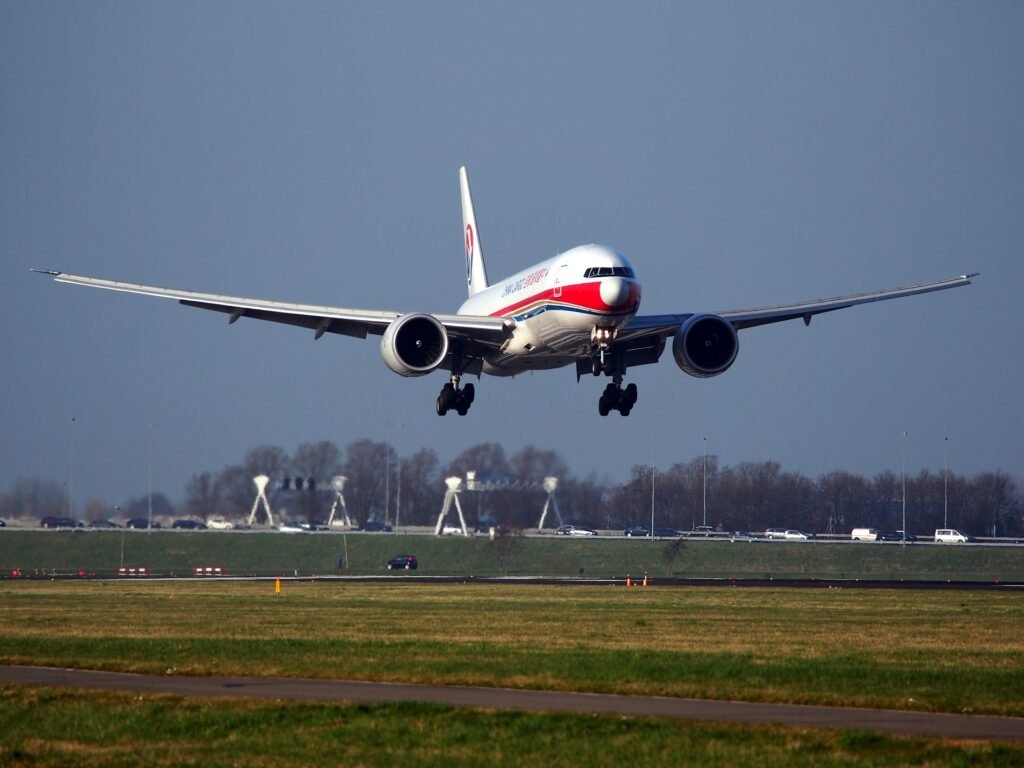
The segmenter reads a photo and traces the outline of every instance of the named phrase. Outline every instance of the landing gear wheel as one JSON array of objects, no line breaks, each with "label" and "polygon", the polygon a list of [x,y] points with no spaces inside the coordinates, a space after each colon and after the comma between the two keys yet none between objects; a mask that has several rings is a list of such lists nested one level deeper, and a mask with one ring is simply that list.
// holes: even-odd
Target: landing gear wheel
[{"label": "landing gear wheel", "polygon": [[618,410],[623,417],[628,416],[637,400],[638,391],[635,383],[630,383],[624,390],[618,382],[607,384],[599,400],[599,414],[606,417],[611,410]]},{"label": "landing gear wheel", "polygon": [[444,385],[437,399],[436,408],[438,415],[446,415],[448,411],[454,410],[461,416],[466,415],[475,397],[475,388],[473,384],[467,384],[465,388],[459,390],[454,383],[450,382]]},{"label": "landing gear wheel", "polygon": [[453,385],[449,382],[443,386],[436,402],[436,408],[438,415],[444,416],[451,409],[455,406],[456,395],[456,391]]}]

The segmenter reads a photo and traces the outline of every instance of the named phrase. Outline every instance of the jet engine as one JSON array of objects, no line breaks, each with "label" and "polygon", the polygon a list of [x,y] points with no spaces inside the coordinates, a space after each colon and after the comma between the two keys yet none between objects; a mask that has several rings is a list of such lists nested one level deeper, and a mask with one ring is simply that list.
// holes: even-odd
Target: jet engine
[{"label": "jet engine", "polygon": [[407,377],[421,376],[434,370],[443,362],[448,350],[448,335],[443,325],[433,316],[425,314],[407,314],[397,318],[389,324],[383,335],[381,343],[381,355],[385,363],[392,371]]},{"label": "jet engine", "polygon": [[726,371],[735,361],[738,351],[738,336],[733,325],[721,317],[709,314],[696,314],[687,319],[675,334],[672,347],[673,356],[678,366],[689,375],[701,378],[706,378],[718,375]]}]

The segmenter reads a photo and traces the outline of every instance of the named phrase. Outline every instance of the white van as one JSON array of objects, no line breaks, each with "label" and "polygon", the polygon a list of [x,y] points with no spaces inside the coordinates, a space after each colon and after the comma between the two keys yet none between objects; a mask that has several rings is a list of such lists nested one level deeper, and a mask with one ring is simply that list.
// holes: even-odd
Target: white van
[{"label": "white van", "polygon": [[878,541],[878,533],[877,529],[871,528],[854,528],[851,533],[851,539],[854,541]]},{"label": "white van", "polygon": [[970,537],[963,533],[955,529],[936,529],[933,540],[937,543],[967,543]]}]

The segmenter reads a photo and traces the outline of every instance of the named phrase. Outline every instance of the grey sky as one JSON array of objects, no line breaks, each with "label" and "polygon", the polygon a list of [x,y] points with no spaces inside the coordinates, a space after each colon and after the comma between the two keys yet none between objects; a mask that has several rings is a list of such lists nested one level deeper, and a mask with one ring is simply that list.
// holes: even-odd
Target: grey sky
[{"label": "grey sky", "polygon": [[[21,476],[69,477],[71,417],[75,418],[75,495],[117,502],[145,492],[149,429],[152,423],[154,486],[177,500],[191,474],[237,461],[253,445],[370,438],[391,441],[402,454],[430,446],[446,461],[472,443],[500,440],[511,451],[531,442],[563,453],[577,473],[623,479],[634,462],[667,465],[701,455],[703,438],[723,463],[770,459],[813,477],[837,467],[867,474],[900,467],[903,431],[908,470],[942,470],[946,435],[954,471],[967,473],[1000,468],[1024,478],[1021,401],[1024,214],[1024,8],[1018,3],[119,3],[36,3],[0,2],[0,336],[4,358],[0,493]],[[481,235],[492,280],[579,243],[602,242],[624,251],[640,270],[644,313],[724,309],[889,287],[977,270],[983,276],[969,288],[875,305],[741,333],[738,362],[722,377],[697,381],[670,360],[630,371],[641,397],[630,418],[597,416],[602,380],[576,381],[572,369],[480,383],[470,416],[438,418],[432,407],[443,375],[403,380],[383,367],[376,339],[360,341],[245,320],[229,327],[222,316],[163,301],[59,285],[27,271],[34,266],[157,285],[340,306],[450,313],[465,297],[457,167],[469,166]]]}]

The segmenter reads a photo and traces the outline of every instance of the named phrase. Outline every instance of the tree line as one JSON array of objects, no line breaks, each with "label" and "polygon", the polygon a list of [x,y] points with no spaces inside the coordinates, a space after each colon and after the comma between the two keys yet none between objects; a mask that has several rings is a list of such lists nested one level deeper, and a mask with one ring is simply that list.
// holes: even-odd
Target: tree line
[{"label": "tree line", "polygon": [[[545,477],[558,477],[557,501],[563,520],[604,530],[643,524],[660,526],[686,530],[705,523],[723,530],[761,531],[768,527],[798,528],[810,532],[846,533],[854,527],[902,528],[905,501],[907,530],[927,533],[939,527],[955,527],[977,535],[1018,535],[1024,532],[1024,507],[1017,482],[1001,469],[969,476],[925,471],[905,477],[887,470],[870,478],[839,470],[812,479],[769,461],[720,466],[717,456],[703,456],[662,469],[636,464],[626,481],[617,484],[593,474],[578,479],[558,453],[528,445],[510,456],[499,443],[473,445],[444,466],[433,449],[423,448],[404,458],[388,443],[361,439],[342,449],[330,440],[303,444],[291,454],[277,446],[258,446],[248,451],[240,463],[192,475],[177,506],[162,493],[130,498],[115,506],[104,500],[89,499],[78,516],[83,519],[146,517],[151,509],[158,518],[189,517],[207,522],[215,516],[238,522],[248,519],[257,492],[252,478],[262,474],[272,478],[267,492],[276,515],[287,520],[324,521],[335,498],[331,482],[338,474],[347,477],[344,492],[347,510],[357,525],[372,519],[402,525],[432,525],[442,508],[445,477],[465,477],[468,470],[500,489],[462,493],[462,506],[471,525],[485,519],[514,528],[536,527],[547,495],[539,486]],[[50,478],[23,478],[0,498],[0,518],[33,520],[49,515],[65,516],[69,507],[64,485]]]}]

